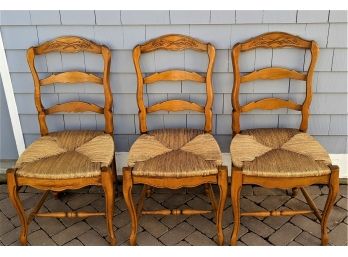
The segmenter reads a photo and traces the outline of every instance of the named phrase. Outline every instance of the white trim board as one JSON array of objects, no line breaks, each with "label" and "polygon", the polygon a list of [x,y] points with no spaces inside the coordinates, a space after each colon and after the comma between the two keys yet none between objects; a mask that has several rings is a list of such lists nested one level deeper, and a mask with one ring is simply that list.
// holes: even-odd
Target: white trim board
[{"label": "white trim board", "polygon": [[7,103],[8,108],[14,136],[16,144],[18,155],[20,155],[25,149],[25,144],[19,117],[16,103],[11,79],[8,66],[6,55],[2,39],[1,32],[0,33],[0,72],[5,96]]},{"label": "white trim board", "polygon": [[[330,158],[331,158],[333,164],[338,165],[340,168],[340,178],[348,178],[348,154],[330,154]],[[116,159],[117,171],[118,175],[122,175],[122,167],[127,166],[128,152],[117,152],[116,155]],[[223,163],[228,166],[228,171],[229,177],[231,174],[230,168],[231,166],[231,160],[230,153],[222,153]]]}]

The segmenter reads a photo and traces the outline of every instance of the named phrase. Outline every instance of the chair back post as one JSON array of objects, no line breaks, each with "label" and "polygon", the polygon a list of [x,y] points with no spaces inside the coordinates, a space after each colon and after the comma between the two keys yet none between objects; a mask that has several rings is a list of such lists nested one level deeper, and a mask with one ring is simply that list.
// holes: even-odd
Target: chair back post
[{"label": "chair back post", "polygon": [[[170,34],[159,37],[136,46],[133,50],[133,60],[137,77],[137,102],[139,110],[139,118],[140,132],[145,134],[148,130],[146,121],[147,113],[150,113],[163,110],[168,111],[178,111],[189,110],[204,113],[205,119],[204,131],[210,133],[212,129],[212,116],[213,94],[212,74],[215,60],[215,49],[213,45],[209,43],[204,43],[188,36],[176,34]],[[140,62],[141,54],[143,54],[159,50],[178,51],[188,50],[188,49],[200,52],[206,52],[209,59],[208,66],[206,72],[206,77],[196,72],[192,72],[181,70],[168,70],[160,72],[157,72],[145,77],[142,72]],[[185,81],[183,80],[198,82],[206,84],[206,94],[207,96],[205,105],[201,106],[196,103],[180,100],[169,100],[146,107],[144,103],[144,84],[150,84],[162,81]]]},{"label": "chair back post", "polygon": [[[35,103],[38,113],[38,117],[41,135],[46,135],[49,133],[46,121],[46,115],[63,112],[84,112],[89,111],[104,114],[105,120],[105,133],[112,135],[113,133],[113,121],[112,110],[113,100],[110,85],[110,72],[111,52],[106,46],[97,44],[89,40],[80,37],[72,36],[63,36],[37,46],[29,48],[27,51],[27,60],[34,82],[34,97]],[[89,52],[102,55],[104,63],[102,78],[96,75],[78,71],[66,71],[48,76],[42,79],[40,79],[35,66],[35,57],[38,55],[44,55],[52,52],[69,53]],[[41,87],[54,84],[56,83],[70,84],[79,83],[95,83],[103,86],[105,99],[104,108],[97,105],[80,101],[73,101],[59,104],[46,108],[43,106],[41,98]]]},{"label": "chair back post", "polygon": [[[233,135],[240,133],[240,114],[243,112],[247,112],[256,109],[270,110],[282,108],[292,109],[297,111],[301,111],[302,117],[301,123],[299,130],[303,132],[306,132],[308,128],[309,110],[312,97],[312,85],[314,70],[319,54],[319,49],[318,44],[314,41],[309,41],[297,36],[282,32],[270,32],[258,36],[242,43],[237,43],[232,50],[232,58],[234,78],[233,88],[231,98],[233,108],[232,115],[232,127]],[[246,51],[258,48],[285,48],[285,47],[305,49],[311,51],[311,61],[308,69],[305,73],[280,67],[269,67],[254,71],[242,76],[241,77],[239,63],[240,53]],[[268,79],[270,80],[283,79],[286,78],[306,81],[306,97],[302,104],[298,104],[290,100],[285,100],[278,98],[265,98],[255,102],[251,102],[241,106],[239,102],[240,84],[251,81]]]}]

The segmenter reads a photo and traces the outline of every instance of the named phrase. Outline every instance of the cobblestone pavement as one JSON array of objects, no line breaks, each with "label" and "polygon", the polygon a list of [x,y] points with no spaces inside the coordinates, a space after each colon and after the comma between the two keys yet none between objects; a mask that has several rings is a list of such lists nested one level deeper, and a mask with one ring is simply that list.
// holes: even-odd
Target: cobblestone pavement
[{"label": "cobblestone pavement", "polygon": [[[140,220],[138,235],[138,245],[216,245],[216,232],[214,214],[192,216],[143,216]],[[320,225],[313,215],[306,216],[254,218],[255,217],[242,217],[238,245],[320,245]],[[104,217],[92,217],[85,219],[71,219],[37,218],[30,224],[30,230],[28,241],[30,245],[109,245],[106,240],[107,232]],[[262,210],[308,208],[303,197],[300,192],[295,198],[291,198],[285,190],[270,190],[259,187],[243,186],[241,204],[242,210],[253,211]],[[210,208],[209,202],[202,187],[191,189],[183,189],[174,191],[158,189],[145,201],[145,209],[166,208]],[[104,200],[102,192],[99,187],[89,187],[72,192],[65,192],[58,200],[50,196],[42,208],[43,211],[60,211],[75,210],[98,211],[104,209]],[[20,229],[18,217],[8,198],[6,185],[2,184],[0,188],[0,245],[19,245],[18,237]],[[347,245],[347,229],[348,225],[347,212],[347,185],[340,185],[340,193],[330,217],[329,226],[330,245]],[[120,193],[115,202],[115,208],[114,227],[119,245],[128,245],[128,239],[130,231],[130,222],[127,209]],[[21,188],[20,195],[24,202],[24,207],[28,213],[40,197],[39,191],[29,188]],[[225,207],[223,221],[223,226],[225,238],[225,245],[228,245],[233,225],[230,199],[228,198]],[[328,191],[327,187],[312,186],[308,188],[308,192],[313,198],[319,209],[323,209]],[[134,190],[134,198],[138,196],[141,188],[137,186]]]}]

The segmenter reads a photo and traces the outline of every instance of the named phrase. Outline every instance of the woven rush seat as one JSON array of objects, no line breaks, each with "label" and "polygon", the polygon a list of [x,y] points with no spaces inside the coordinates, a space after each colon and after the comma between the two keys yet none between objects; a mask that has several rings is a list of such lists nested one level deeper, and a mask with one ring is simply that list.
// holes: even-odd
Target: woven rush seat
[{"label": "woven rush seat", "polygon": [[218,174],[218,166],[222,164],[222,158],[220,149],[216,141],[213,136],[200,130],[190,129],[163,129],[159,130],[150,131],[146,134],[141,135],[132,146],[129,153],[128,163],[129,167],[133,167],[132,172],[134,175],[145,176],[175,177],[207,176],[206,175]]},{"label": "woven rush seat", "polygon": [[252,129],[243,131],[235,136],[231,143],[231,152],[233,165],[237,167],[242,168],[242,172],[247,175],[253,176],[272,177],[299,177],[318,176],[330,174],[330,170],[328,165],[332,163],[328,154],[318,141],[308,134],[295,129],[271,129]]},{"label": "woven rush seat", "polygon": [[113,139],[110,135],[100,131],[64,131],[50,133],[46,136],[41,137],[30,145],[21,155],[16,163],[17,175],[25,177],[48,179],[59,179],[82,178],[98,176],[101,172],[101,167],[105,167],[111,164],[114,154],[114,146]]}]

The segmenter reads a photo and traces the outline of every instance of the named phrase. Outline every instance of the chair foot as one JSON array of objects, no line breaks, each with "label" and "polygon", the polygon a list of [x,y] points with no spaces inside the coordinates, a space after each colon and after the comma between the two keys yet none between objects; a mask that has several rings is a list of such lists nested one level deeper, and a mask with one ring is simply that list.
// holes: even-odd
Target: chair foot
[{"label": "chair foot", "polygon": [[7,182],[8,188],[9,198],[13,205],[19,217],[20,222],[22,226],[21,225],[21,230],[19,240],[22,245],[27,245],[28,241],[27,242],[28,228],[28,222],[26,217],[25,212],[18,194],[18,189],[15,176],[15,170],[11,169],[10,168],[7,172]]},{"label": "chair foot", "polygon": [[240,194],[242,186],[242,174],[241,170],[233,169],[235,167],[232,167],[232,172],[231,193],[231,198],[233,213],[234,224],[233,225],[233,232],[232,232],[230,244],[233,245],[237,245],[238,236],[240,225]]},{"label": "chair foot", "polygon": [[113,228],[113,224],[114,204],[114,200],[115,198],[114,193],[113,174],[111,169],[109,168],[104,168],[106,169],[102,169],[102,185],[105,195],[106,219],[106,223],[108,231],[109,240],[111,245],[116,245],[117,242]]},{"label": "chair foot", "polygon": [[124,168],[123,169],[123,191],[124,199],[128,209],[130,215],[131,221],[131,232],[129,240],[130,240],[130,245],[133,245],[132,246],[136,245],[137,237],[137,228],[138,222],[136,210],[134,206],[132,195],[132,191],[133,183],[132,178],[131,169],[127,167],[126,167]]},{"label": "chair foot", "polygon": [[332,209],[336,199],[339,189],[339,170],[337,166],[335,166],[331,171],[329,186],[329,192],[326,203],[324,209],[321,222],[321,244],[324,245],[328,245],[329,241],[327,226],[329,215]]},{"label": "chair foot", "polygon": [[218,181],[217,181],[220,193],[219,196],[219,200],[216,213],[216,224],[217,228],[218,244],[220,246],[224,244],[224,237],[222,228],[222,224],[223,212],[227,196],[228,186],[228,180],[227,182],[228,176],[227,167],[224,166],[219,169],[218,177]]}]

